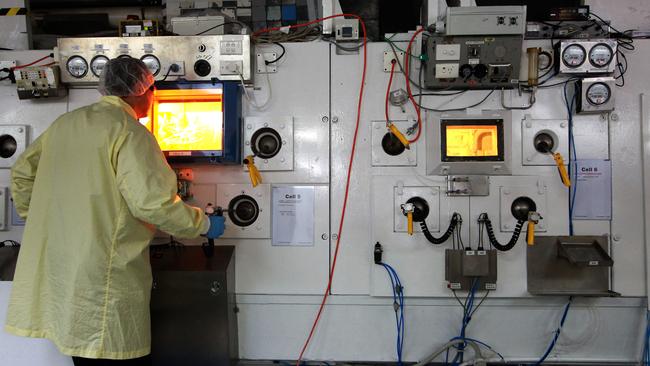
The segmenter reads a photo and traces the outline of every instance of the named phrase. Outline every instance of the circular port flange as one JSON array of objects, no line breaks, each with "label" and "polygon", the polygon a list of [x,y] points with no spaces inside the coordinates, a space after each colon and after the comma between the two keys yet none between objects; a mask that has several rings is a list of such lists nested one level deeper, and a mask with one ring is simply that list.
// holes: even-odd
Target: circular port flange
[{"label": "circular port flange", "polygon": [[10,135],[6,134],[0,136],[0,157],[6,159],[10,158],[16,153],[17,149],[17,142],[15,138]]},{"label": "circular port flange", "polygon": [[388,155],[395,156],[399,155],[405,151],[405,147],[399,139],[392,133],[388,131],[384,136],[381,143],[383,149]]},{"label": "circular port flange", "polygon": [[253,197],[246,195],[239,195],[231,200],[228,207],[228,215],[233,224],[242,227],[246,227],[252,225],[257,220],[260,211],[259,206]]},{"label": "circular port flange", "polygon": [[413,222],[422,222],[428,217],[429,213],[429,206],[426,200],[420,197],[415,196],[417,197],[413,197],[406,201],[407,204],[413,204],[414,208],[413,217]]},{"label": "circular port flange", "polygon": [[537,211],[536,205],[534,201],[530,198],[525,196],[522,196],[515,199],[512,203],[511,208],[511,212],[514,217],[519,221],[527,221],[529,212]]},{"label": "circular port flange", "polygon": [[546,132],[541,132],[534,136],[534,146],[537,151],[543,154],[552,153],[556,147],[555,139],[550,133]]},{"label": "circular port flange", "polygon": [[251,148],[256,157],[264,159],[269,159],[274,157],[281,151],[282,145],[282,139],[279,133],[274,128],[265,127],[255,131],[251,138]]}]

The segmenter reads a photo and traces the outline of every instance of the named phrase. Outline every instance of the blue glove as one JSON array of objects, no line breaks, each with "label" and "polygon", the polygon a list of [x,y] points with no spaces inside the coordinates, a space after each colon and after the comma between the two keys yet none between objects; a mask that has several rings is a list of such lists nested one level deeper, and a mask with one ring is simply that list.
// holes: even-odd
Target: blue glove
[{"label": "blue glove", "polygon": [[210,239],[215,239],[220,237],[224,233],[225,225],[225,219],[223,216],[213,215],[208,216],[210,223],[210,227],[207,233],[206,232],[206,237]]}]

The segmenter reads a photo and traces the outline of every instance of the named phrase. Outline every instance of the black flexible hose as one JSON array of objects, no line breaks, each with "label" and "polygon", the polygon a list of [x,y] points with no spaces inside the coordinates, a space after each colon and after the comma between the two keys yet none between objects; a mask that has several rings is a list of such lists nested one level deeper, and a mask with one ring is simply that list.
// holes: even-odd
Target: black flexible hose
[{"label": "black flexible hose", "polygon": [[460,214],[454,213],[451,218],[449,226],[446,231],[441,237],[437,238],[432,235],[427,226],[424,220],[420,222],[420,226],[423,233],[428,241],[435,245],[441,244],[447,241],[452,235],[454,230],[460,219]]},{"label": "black flexible hose", "polygon": [[491,222],[486,213],[483,213],[479,218],[479,220],[482,220],[485,224],[489,240],[492,246],[496,249],[500,251],[509,251],[514,247],[518,240],[522,230],[525,221],[518,220],[514,230],[511,238],[507,244],[505,245],[500,244],[496,238],[494,232]]}]

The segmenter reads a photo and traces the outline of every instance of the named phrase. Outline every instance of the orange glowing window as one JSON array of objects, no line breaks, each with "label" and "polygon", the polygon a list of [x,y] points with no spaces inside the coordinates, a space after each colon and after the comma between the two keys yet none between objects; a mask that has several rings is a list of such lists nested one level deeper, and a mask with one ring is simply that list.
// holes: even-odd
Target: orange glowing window
[{"label": "orange glowing window", "polygon": [[470,161],[493,160],[503,160],[503,143],[502,120],[493,120],[487,121],[483,121],[442,121],[443,148],[442,155],[444,161]]},{"label": "orange glowing window", "polygon": [[223,98],[222,89],[183,89],[177,90],[157,89],[154,94],[154,99],[150,129],[159,143],[161,150],[168,152],[216,151],[223,150]]}]

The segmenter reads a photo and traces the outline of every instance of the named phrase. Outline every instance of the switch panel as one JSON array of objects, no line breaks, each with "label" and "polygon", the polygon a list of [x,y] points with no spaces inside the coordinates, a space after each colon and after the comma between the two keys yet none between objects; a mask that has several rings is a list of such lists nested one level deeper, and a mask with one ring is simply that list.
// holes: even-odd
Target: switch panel
[{"label": "switch panel", "polygon": [[220,51],[221,55],[242,55],[243,51],[242,41],[237,40],[239,41],[221,41],[220,44]]},{"label": "switch panel", "polygon": [[436,60],[460,60],[460,44],[438,44],[436,47]]},{"label": "switch panel", "polygon": [[243,65],[242,61],[221,61],[220,64],[220,74],[223,75],[240,75],[242,72]]}]

